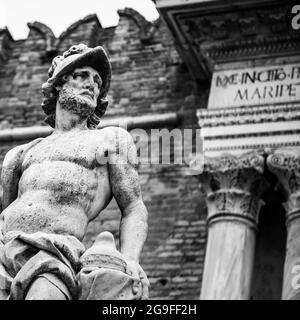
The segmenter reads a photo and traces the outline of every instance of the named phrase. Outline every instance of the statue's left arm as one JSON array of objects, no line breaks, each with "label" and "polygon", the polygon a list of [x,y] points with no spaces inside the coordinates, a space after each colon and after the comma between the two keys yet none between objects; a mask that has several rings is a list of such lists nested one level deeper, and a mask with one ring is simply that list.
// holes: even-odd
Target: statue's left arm
[{"label": "statue's left arm", "polygon": [[148,213],[142,198],[137,169],[137,152],[132,138],[128,132],[122,129],[117,129],[113,132],[115,137],[114,142],[115,150],[110,151],[108,167],[112,191],[121,211],[122,215],[120,227],[120,250],[127,262],[128,267],[127,273],[133,276],[141,279],[144,289],[143,298],[147,298],[148,294],[149,281],[139,264],[140,255],[147,236],[148,226]]}]

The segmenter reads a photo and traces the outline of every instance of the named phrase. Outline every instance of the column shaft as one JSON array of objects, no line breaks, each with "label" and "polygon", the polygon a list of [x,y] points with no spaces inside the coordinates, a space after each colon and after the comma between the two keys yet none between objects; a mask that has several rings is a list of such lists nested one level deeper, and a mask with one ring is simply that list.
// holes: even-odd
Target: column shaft
[{"label": "column shaft", "polygon": [[273,154],[268,157],[267,162],[268,167],[277,177],[280,184],[283,189],[287,200],[284,205],[286,210],[287,242],[286,247],[286,255],[284,269],[284,273],[282,295],[282,300],[300,300],[300,150],[294,149],[278,149]]},{"label": "column shaft", "polygon": [[254,261],[257,218],[261,203],[259,196],[261,192],[263,184],[262,176],[264,164],[264,158],[253,152],[239,157],[225,155],[217,159],[205,158],[204,172],[199,176],[207,196],[208,218],[208,235],[204,271],[202,281],[201,300],[217,300],[222,299],[231,300],[250,299],[252,274]]},{"label": "column shaft", "polygon": [[201,299],[209,300],[222,299],[236,300],[239,299],[249,299],[250,295],[251,282],[255,247],[255,230],[243,223],[230,221],[222,221],[211,225],[209,231],[203,279],[201,294]]}]

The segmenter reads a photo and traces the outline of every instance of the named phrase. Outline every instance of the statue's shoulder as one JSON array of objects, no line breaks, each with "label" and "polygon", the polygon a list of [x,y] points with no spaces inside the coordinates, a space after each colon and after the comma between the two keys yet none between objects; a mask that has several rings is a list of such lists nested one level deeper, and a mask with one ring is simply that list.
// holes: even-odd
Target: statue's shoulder
[{"label": "statue's shoulder", "polygon": [[128,131],[120,127],[110,126],[108,127],[107,127],[100,129],[97,130],[97,135],[102,138],[100,139],[105,139],[105,140],[115,144],[121,144],[126,141],[128,142],[132,142],[132,137]]},{"label": "statue's shoulder", "polygon": [[43,140],[43,138],[39,138],[27,143],[16,146],[8,151],[4,159],[3,165],[5,165],[7,163],[18,161],[20,161],[24,156],[26,152]]},{"label": "statue's shoulder", "polygon": [[102,136],[99,140],[99,146],[98,151],[101,156],[107,152],[110,154],[110,161],[115,161],[116,159],[112,160],[114,156],[120,157],[121,156],[123,160],[126,158],[130,164],[135,166],[137,162],[137,153],[135,144],[131,135],[128,131],[122,128],[118,127],[106,127],[99,130],[99,136]]},{"label": "statue's shoulder", "polygon": [[26,144],[22,145],[21,144],[22,152],[24,154],[34,147],[43,140],[45,139],[43,138],[38,138]]}]

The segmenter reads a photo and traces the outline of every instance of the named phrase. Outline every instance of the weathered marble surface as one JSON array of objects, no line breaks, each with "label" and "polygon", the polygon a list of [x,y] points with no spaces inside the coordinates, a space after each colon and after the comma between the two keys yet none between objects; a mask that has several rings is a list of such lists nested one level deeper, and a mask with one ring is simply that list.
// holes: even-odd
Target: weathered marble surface
[{"label": "weathered marble surface", "polygon": [[[77,245],[84,237],[88,223],[96,217],[108,204],[114,196],[122,212],[122,219],[120,225],[120,251],[126,262],[126,274],[140,280],[143,288],[140,298],[145,299],[148,295],[149,282],[139,263],[140,254],[147,235],[147,211],[142,200],[136,167],[137,161],[136,149],[131,137],[127,131],[114,127],[97,130],[93,130],[97,125],[107,106],[106,96],[109,86],[111,71],[109,60],[102,46],[91,49],[82,44],[77,46],[73,46],[60,57],[55,58],[49,71],[50,79],[42,86],[45,97],[42,106],[47,116],[46,121],[54,127],[54,131],[49,137],[35,140],[27,144],[19,146],[9,151],[4,160],[2,172],[2,185],[3,189],[1,223],[1,248],[12,245],[13,241],[18,241],[18,247],[23,257],[17,269],[12,272],[10,258],[0,254],[0,275],[4,297],[12,298],[9,283],[14,281],[22,269],[30,259],[49,251],[55,258],[53,263],[66,266],[71,270],[75,284],[77,280],[76,275],[80,269],[79,255],[83,253],[80,248],[78,255],[74,254],[72,244],[69,248],[63,246],[63,242],[54,235],[68,236]],[[65,281],[66,273],[52,274],[49,264],[45,263],[39,270],[31,270],[35,280],[27,285],[25,299],[78,299],[77,290],[70,291]],[[43,236],[33,241],[30,237],[37,233]],[[56,246],[55,241],[62,245]],[[72,255],[73,261],[68,261]],[[70,282],[72,277],[68,276]]]},{"label": "weathered marble surface", "polygon": [[81,260],[82,268],[78,275],[81,286],[80,300],[137,300],[141,299],[143,293],[141,280],[126,274],[126,262],[121,253],[117,251],[113,236],[110,232],[103,232],[96,238],[94,245],[81,256]]},{"label": "weathered marble surface", "polygon": [[238,157],[226,154],[219,157],[205,158],[203,171],[199,178],[203,188],[207,195],[208,219],[208,236],[204,269],[202,281],[201,300],[239,300],[250,299],[251,284],[254,261],[256,232],[259,211],[261,204],[260,196],[265,187],[265,183],[262,177],[264,169],[264,158],[256,152],[249,152]]},{"label": "weathered marble surface", "polygon": [[204,274],[204,281],[202,286],[201,295],[201,300],[246,300],[250,298],[250,294],[255,248],[255,230],[246,225],[245,223],[236,221],[221,221],[210,226],[206,252]]}]

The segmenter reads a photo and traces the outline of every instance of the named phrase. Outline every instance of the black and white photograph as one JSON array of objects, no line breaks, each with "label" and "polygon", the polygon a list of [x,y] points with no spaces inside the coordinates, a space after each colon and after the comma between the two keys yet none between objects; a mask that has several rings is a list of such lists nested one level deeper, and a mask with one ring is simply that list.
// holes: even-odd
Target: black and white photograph
[{"label": "black and white photograph", "polygon": [[[98,314],[102,317],[124,315],[130,318],[142,315],[200,316],[198,300],[300,300],[300,0],[88,0],[82,1],[0,0],[0,300],[68,300],[119,301],[120,305],[105,304]],[[147,310],[135,307],[138,300],[148,301]],[[131,302],[120,308],[125,300]]]}]

